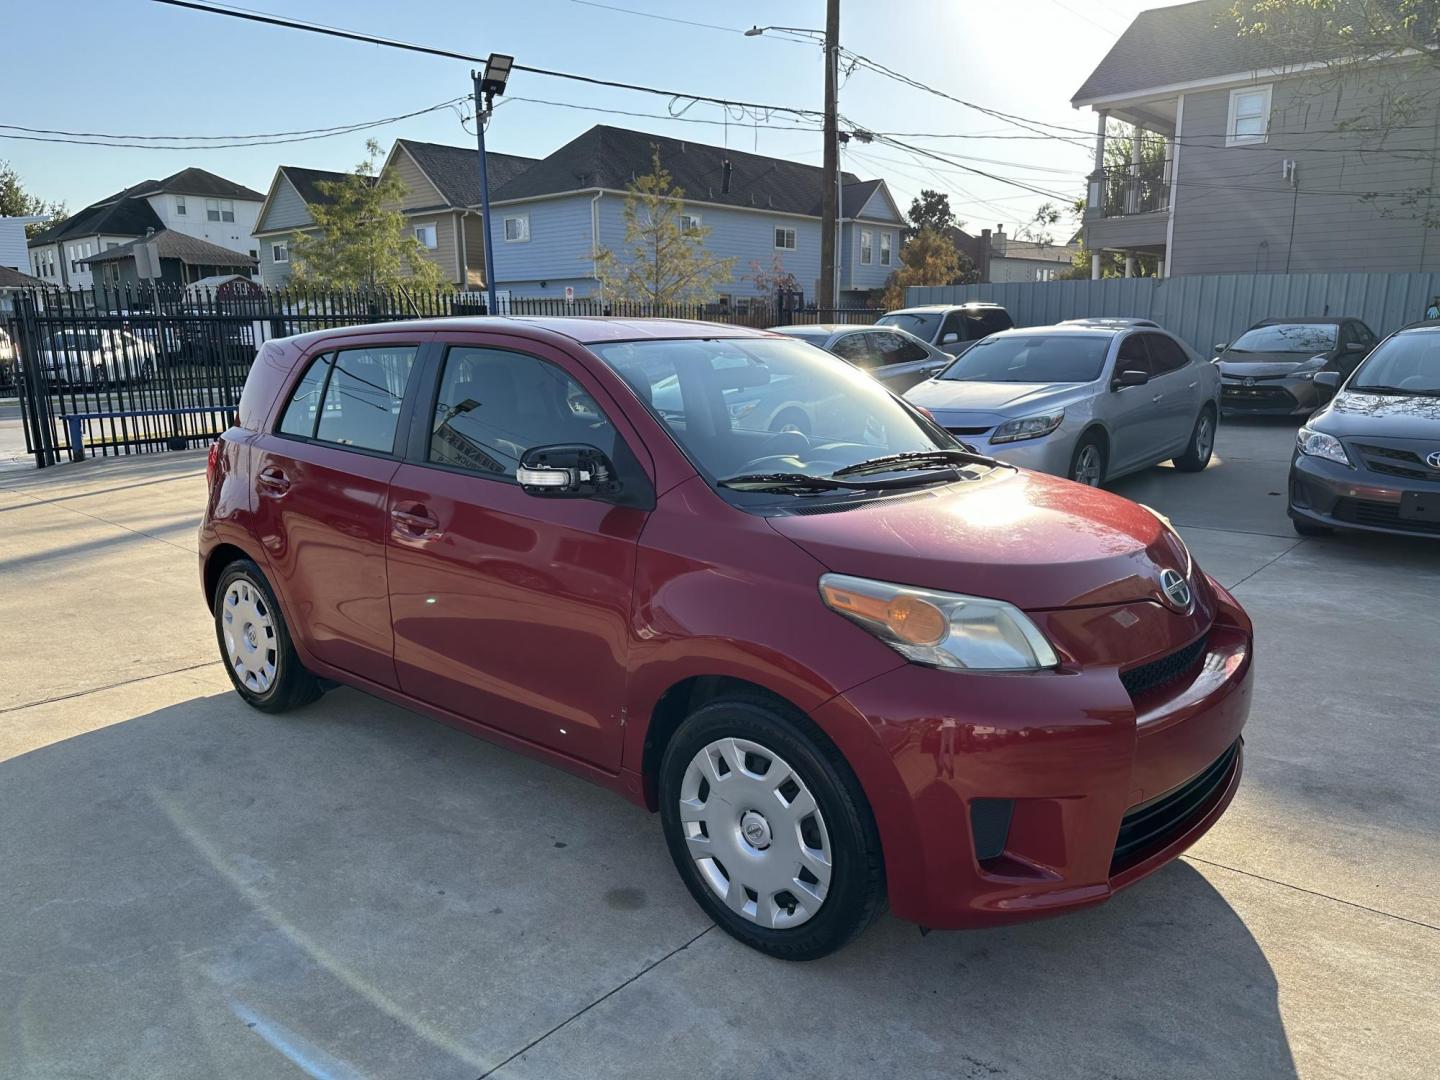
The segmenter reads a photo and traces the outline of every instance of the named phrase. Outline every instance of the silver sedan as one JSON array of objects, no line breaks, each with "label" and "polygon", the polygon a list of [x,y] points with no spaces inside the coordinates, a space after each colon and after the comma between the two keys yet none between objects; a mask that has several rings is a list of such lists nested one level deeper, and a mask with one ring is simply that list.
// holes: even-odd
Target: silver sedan
[{"label": "silver sedan", "polygon": [[1182,471],[1203,471],[1211,457],[1219,414],[1220,376],[1215,367],[1164,330],[1121,326],[1070,325],[1009,330],[984,339],[935,377],[915,385],[903,395],[963,441],[1002,460],[1094,486],[1169,459]]},{"label": "silver sedan", "polygon": [[896,327],[835,324],[776,326],[772,331],[814,344],[866,371],[895,393],[899,394],[919,381],[937,373],[951,362],[952,357],[909,333]]}]

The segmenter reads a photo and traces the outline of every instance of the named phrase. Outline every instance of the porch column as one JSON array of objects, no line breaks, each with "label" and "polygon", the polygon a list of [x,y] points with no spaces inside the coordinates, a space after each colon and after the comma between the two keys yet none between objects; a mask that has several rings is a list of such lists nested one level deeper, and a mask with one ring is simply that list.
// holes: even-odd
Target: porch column
[{"label": "porch column", "polygon": [[1104,157],[1109,111],[1102,109],[1097,111],[1097,130],[1095,152],[1095,167],[1097,171],[1103,170],[1105,162],[1105,155]]},{"label": "porch column", "polygon": [[1099,253],[1092,253],[1091,258],[1091,280],[1099,280],[1101,276],[1101,258]]},{"label": "porch column", "polygon": [[1132,253],[1126,253],[1124,276],[1128,278],[1136,277],[1136,256]]}]

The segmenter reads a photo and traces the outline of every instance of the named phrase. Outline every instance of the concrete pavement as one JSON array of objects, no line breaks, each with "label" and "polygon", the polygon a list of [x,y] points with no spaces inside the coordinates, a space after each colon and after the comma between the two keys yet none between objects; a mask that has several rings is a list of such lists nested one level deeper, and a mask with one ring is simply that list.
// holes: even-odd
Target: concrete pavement
[{"label": "concrete pavement", "polygon": [[253,713],[229,690],[197,588],[193,533],[203,495],[203,455],[161,455],[0,476],[0,1077],[362,1076],[447,1078],[876,1076],[915,1077],[1431,1077],[1440,1051],[1440,812],[1432,781],[1440,772],[1433,706],[1440,693],[1440,546],[1369,538],[1300,541],[1284,517],[1283,481],[1294,425],[1255,421],[1223,426],[1213,468],[1195,476],[1155,468],[1115,487],[1171,516],[1203,565],[1233,589],[1257,621],[1259,669],[1243,787],[1230,812],[1188,856],[1098,910],[1001,931],[928,935],[888,918],[837,957],[788,966],[747,951],[710,927],[675,877],[654,819],[588,784],[346,689],[289,718]]}]

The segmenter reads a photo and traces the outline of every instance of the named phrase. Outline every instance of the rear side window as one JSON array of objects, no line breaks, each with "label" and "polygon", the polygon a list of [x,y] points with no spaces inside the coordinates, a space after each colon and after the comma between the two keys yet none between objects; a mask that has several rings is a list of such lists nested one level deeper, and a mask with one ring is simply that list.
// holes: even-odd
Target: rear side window
[{"label": "rear side window", "polygon": [[584,444],[596,447],[614,460],[618,434],[592,397],[560,367],[532,356],[504,350],[454,346],[448,351],[435,410],[429,456],[429,461],[464,468],[498,479],[512,480],[522,455],[535,447],[557,444]]},{"label": "rear side window", "polygon": [[1189,364],[1189,358],[1179,343],[1168,337],[1158,334],[1140,335],[1145,338],[1150,357],[1152,374],[1157,376],[1178,370]]},{"label": "rear side window", "polygon": [[297,385],[278,428],[281,433],[306,437],[333,444],[388,453],[393,451],[401,405],[418,349],[414,346],[388,346],[345,350],[316,359]]},{"label": "rear side window", "polygon": [[876,335],[861,333],[853,333],[840,338],[835,342],[830,351],[858,367],[874,367],[882,362]]}]

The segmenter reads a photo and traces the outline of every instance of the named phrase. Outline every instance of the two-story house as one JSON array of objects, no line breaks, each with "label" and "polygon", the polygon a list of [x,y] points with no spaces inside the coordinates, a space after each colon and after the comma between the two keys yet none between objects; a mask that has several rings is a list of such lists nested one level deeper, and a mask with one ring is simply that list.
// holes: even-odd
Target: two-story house
[{"label": "two-story house", "polygon": [[147,231],[170,230],[254,258],[255,250],[251,236],[264,195],[200,168],[188,168],[163,179],[144,181],[97,201],[28,241],[31,271],[48,284],[68,289],[90,288],[95,281],[88,259],[146,235]]},{"label": "two-story house", "polygon": [[[401,204],[408,228],[425,248],[426,256],[440,268],[444,280],[463,288],[478,288],[484,285],[484,231],[481,222],[481,193],[476,149],[402,139],[395,142],[381,169],[381,179],[397,174],[406,192]],[[289,241],[295,233],[308,233],[316,227],[309,207],[333,201],[321,185],[345,179],[346,174],[281,165],[276,171],[254,229],[262,281],[269,286],[283,285],[291,276]],[[506,154],[486,153],[487,166],[492,193],[531,166],[536,159]]]},{"label": "two-story house", "polygon": [[[823,174],[819,168],[782,159],[598,124],[492,192],[491,234],[498,287],[515,297],[597,296],[599,289],[594,259],[603,248],[622,256],[626,249],[623,212],[629,183],[650,172],[655,148],[674,185],[683,190],[681,225],[709,228],[704,247],[717,257],[734,259],[733,279],[721,288],[722,297],[737,307],[766,292],[754,280],[755,267],[769,275],[777,262],[798,281],[807,299],[816,295],[820,270],[820,239]],[[865,181],[846,173],[842,176],[841,303],[854,303],[864,292],[881,286],[898,264],[903,219],[882,179]]]},{"label": "two-story house", "polygon": [[[1440,141],[1440,128],[1431,122],[1440,75],[1403,58],[1336,66],[1320,56],[1310,63],[1276,65],[1264,37],[1237,35],[1232,0],[1200,0],[1140,13],[1072,98],[1074,107],[1090,107],[1097,115],[1095,169],[1089,180],[1084,229],[1087,250],[1123,252],[1132,271],[1140,254],[1157,258],[1162,275],[1321,271],[1430,271],[1440,269],[1440,238],[1424,225]],[[1430,119],[1386,132],[1379,115],[1386,88],[1404,81],[1411,100],[1426,101]],[[1142,137],[1128,139],[1129,161],[1107,164],[1106,140],[1114,137],[1114,120],[1133,127]]]}]

